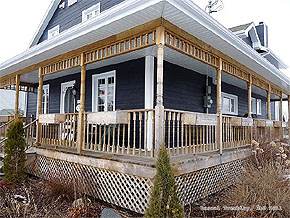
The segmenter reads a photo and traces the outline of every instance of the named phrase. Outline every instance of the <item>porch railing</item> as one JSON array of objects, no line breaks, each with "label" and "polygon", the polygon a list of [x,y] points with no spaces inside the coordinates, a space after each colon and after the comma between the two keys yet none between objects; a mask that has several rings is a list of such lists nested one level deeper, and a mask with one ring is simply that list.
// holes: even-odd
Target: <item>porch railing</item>
[{"label": "porch railing", "polygon": [[216,137],[216,132],[217,116],[212,114],[206,114],[166,109],[165,108],[164,123],[164,130],[165,144],[167,147],[171,156],[191,154],[217,150]]},{"label": "porch railing", "polygon": [[141,109],[141,110],[118,111],[114,112],[85,113],[85,127],[83,137],[84,145],[83,150],[88,151],[109,153],[118,154],[134,155],[148,157],[153,157],[154,153],[154,120],[154,110]]},{"label": "porch railing", "polygon": [[44,116],[40,117],[41,133],[41,141],[39,141],[43,144],[47,144],[59,147],[76,148],[77,132],[77,122],[78,114],[76,113],[72,113],[68,114],[49,114],[48,116]]}]

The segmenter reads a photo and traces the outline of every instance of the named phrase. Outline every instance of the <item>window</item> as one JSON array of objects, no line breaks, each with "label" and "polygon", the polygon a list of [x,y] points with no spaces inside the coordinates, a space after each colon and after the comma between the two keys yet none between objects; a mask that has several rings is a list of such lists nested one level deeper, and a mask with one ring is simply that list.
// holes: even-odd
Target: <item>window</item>
[{"label": "window", "polygon": [[280,102],[279,101],[275,101],[274,104],[274,108],[275,120],[278,120],[279,122],[280,118],[279,115],[280,117]]},{"label": "window", "polygon": [[61,90],[60,109],[60,113],[75,113],[75,109],[76,105],[75,106],[76,100],[76,93],[74,92],[75,88],[74,89],[76,82],[74,79],[73,81],[65,82],[66,83],[61,83]]},{"label": "window", "polygon": [[255,106],[257,106],[256,103],[256,99],[255,98],[251,98],[251,112],[252,114],[256,114],[257,107]]},{"label": "window", "polygon": [[48,114],[49,112],[49,83],[48,85],[44,85],[43,88],[42,103],[42,113],[44,114]]},{"label": "window", "polygon": [[59,25],[49,30],[48,31],[48,39],[50,39],[58,35],[59,34],[59,30],[60,26]]},{"label": "window", "polygon": [[262,113],[262,103],[261,99],[252,98],[251,101],[251,110],[252,114],[254,114],[261,115]]},{"label": "window", "polygon": [[224,93],[222,93],[222,113],[227,114],[237,115],[238,113],[238,96],[230,94]]},{"label": "window", "polygon": [[76,3],[78,1],[76,0],[68,0],[68,6],[70,6]]},{"label": "window", "polygon": [[257,99],[257,115],[261,115],[262,113],[262,103],[261,99]]},{"label": "window", "polygon": [[86,21],[90,19],[99,15],[100,13],[100,3],[97,4],[87,9],[82,12],[82,22]]},{"label": "window", "polygon": [[93,112],[110,111],[114,111],[115,109],[115,87],[116,83],[115,78],[115,72],[117,71],[111,71],[109,72],[97,75],[93,75],[93,89],[92,87],[93,95],[93,101],[92,99],[93,105]]}]

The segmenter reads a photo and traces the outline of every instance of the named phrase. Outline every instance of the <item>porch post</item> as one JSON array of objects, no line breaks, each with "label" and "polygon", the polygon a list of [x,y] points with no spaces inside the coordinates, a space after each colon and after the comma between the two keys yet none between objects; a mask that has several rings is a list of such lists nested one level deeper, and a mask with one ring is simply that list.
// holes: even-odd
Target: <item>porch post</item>
[{"label": "porch post", "polygon": [[251,94],[252,82],[252,78],[251,74],[249,79],[248,86],[248,118],[249,118],[253,117],[251,115]]},{"label": "porch post", "polygon": [[222,60],[223,59],[219,58],[219,67],[215,70],[217,70],[217,130],[216,134],[217,146],[219,148],[219,152],[221,156],[222,154],[222,120],[221,103],[222,99],[221,98],[221,80],[222,64]]},{"label": "porch post", "polygon": [[164,49],[164,36],[165,32],[164,27],[160,26],[161,27],[157,27],[156,32],[157,55],[157,91],[156,96],[155,117],[155,154],[157,155],[158,152],[160,147],[164,142],[164,115],[163,94],[163,69]]},{"label": "porch post", "polygon": [[14,117],[16,119],[18,119],[19,115],[19,95],[20,79],[20,75],[16,75],[16,83],[15,92],[16,90],[15,95],[15,102]]},{"label": "porch post", "polygon": [[[153,109],[154,107],[154,56],[150,55],[149,55],[145,57],[145,97],[144,95],[145,100],[144,105],[145,105],[145,109]],[[152,152],[150,153],[153,154],[153,141],[152,124],[153,124],[152,119],[152,112],[148,112],[147,131],[147,137],[148,138],[144,139],[144,144],[146,141],[147,145],[147,150]]]},{"label": "porch post", "polygon": [[39,145],[41,141],[41,124],[39,122],[39,116],[42,112],[42,104],[43,88],[43,79],[42,70],[40,66],[39,71],[39,80],[38,95],[38,99],[37,116],[37,124],[36,141],[37,145]]},{"label": "porch post", "polygon": [[283,106],[282,108],[283,100],[283,94],[281,91],[280,98],[280,121],[283,122]]},{"label": "porch post", "polygon": [[267,119],[270,120],[271,120],[271,86],[270,84],[267,92]]},{"label": "porch post", "polygon": [[288,95],[288,141],[290,141],[290,95]]},{"label": "porch post", "polygon": [[77,152],[80,153],[82,152],[82,147],[84,142],[83,138],[84,130],[85,121],[84,123],[85,111],[85,90],[86,72],[86,66],[84,62],[85,58],[85,56],[83,52],[81,55],[81,78],[80,97],[80,108],[78,116],[77,133]]}]

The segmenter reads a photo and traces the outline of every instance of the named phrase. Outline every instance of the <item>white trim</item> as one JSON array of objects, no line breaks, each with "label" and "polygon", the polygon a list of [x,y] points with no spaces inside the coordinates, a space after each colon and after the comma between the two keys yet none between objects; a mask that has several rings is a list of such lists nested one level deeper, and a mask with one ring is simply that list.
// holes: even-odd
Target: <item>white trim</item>
[{"label": "white trim", "polygon": [[[96,95],[96,89],[97,81],[102,78],[106,79],[106,83],[107,82],[107,78],[113,76],[114,78],[114,100],[113,111],[115,111],[116,99],[116,70],[112,70],[114,71],[110,71],[99,74],[92,75],[92,112],[98,112],[98,95]],[[106,86],[106,91],[105,106],[105,110],[103,111],[107,111],[107,83]]]},{"label": "white trim", "polygon": [[[100,2],[83,11],[82,12],[82,22],[84,22],[88,20],[93,18],[94,17],[98,16],[100,14],[101,10]],[[91,17],[90,18],[86,17],[90,14],[91,14]]]},{"label": "white trim", "polygon": [[[154,56],[146,56],[145,59],[145,95],[144,100],[145,98],[144,106],[145,104],[145,109],[153,109],[154,105]],[[152,112],[149,112],[148,115],[147,132],[150,133],[152,132]],[[153,137],[152,139],[152,134],[147,134],[147,148],[149,152],[153,147],[152,143]],[[144,139],[144,144],[146,141],[144,137]]]},{"label": "white trim", "polygon": [[53,38],[57,36],[58,34],[59,36],[60,31],[59,33],[60,29],[60,25],[58,25],[48,30],[48,40]]},{"label": "white trim", "polygon": [[256,98],[252,97],[251,98],[251,114],[256,114],[257,110]]},{"label": "white trim", "polygon": [[[222,92],[221,95],[221,104],[222,114],[238,115],[238,96],[231,94],[227,94],[229,93]],[[231,100],[233,99],[234,101],[234,112],[229,111],[225,111],[224,108],[223,101],[224,97],[229,98]],[[231,101],[229,102],[231,103]],[[231,108],[231,105],[230,106]]]},{"label": "white trim", "polygon": [[72,87],[76,84],[76,80],[72,80],[72,81],[61,83],[60,101],[60,113],[64,113],[64,99],[65,95],[63,95],[65,90]]}]

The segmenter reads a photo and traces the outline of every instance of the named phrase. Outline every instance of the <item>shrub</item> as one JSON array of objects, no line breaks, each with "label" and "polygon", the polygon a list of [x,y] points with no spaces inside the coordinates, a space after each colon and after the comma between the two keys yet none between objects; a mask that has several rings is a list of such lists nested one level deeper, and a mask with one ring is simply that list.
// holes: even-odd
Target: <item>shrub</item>
[{"label": "shrub", "polygon": [[165,217],[184,217],[184,211],[183,206],[179,203],[179,199],[176,192],[177,188],[172,170],[170,164],[170,158],[164,145],[160,149],[156,165],[157,172],[156,173],[154,184],[149,204],[149,206],[146,211],[145,217],[152,218],[156,217],[160,218]]},{"label": "shrub", "polygon": [[4,147],[4,153],[5,151],[6,155],[4,158],[3,172],[5,173],[5,180],[8,182],[16,182],[18,183],[23,181],[26,177],[24,171],[26,152],[25,154],[26,143],[23,136],[24,134],[23,123],[19,120],[12,122],[7,131],[7,140]]}]

